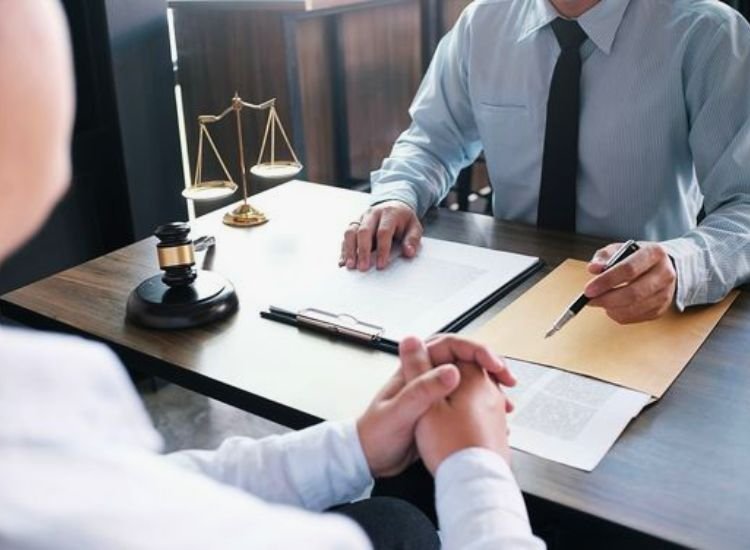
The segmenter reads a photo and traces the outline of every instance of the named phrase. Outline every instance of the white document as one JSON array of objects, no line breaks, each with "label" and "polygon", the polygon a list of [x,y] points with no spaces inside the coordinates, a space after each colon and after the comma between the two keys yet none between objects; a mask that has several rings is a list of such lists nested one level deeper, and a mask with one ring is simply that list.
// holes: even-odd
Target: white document
[{"label": "white document", "polygon": [[383,329],[380,336],[397,342],[409,334],[425,338],[440,331],[537,263],[537,258],[423,237],[420,252],[414,259],[406,259],[394,253],[386,270],[373,269],[364,273],[330,264],[309,273],[291,289],[287,288],[276,297],[270,296],[270,305],[295,313],[311,309],[325,312],[344,321],[351,320]]},{"label": "white document", "polygon": [[506,358],[507,364],[518,380],[518,384],[513,388],[504,389],[515,405],[515,411],[509,416],[510,442],[512,447],[553,461],[587,471],[593,470],[612,446],[631,420],[636,416],[651,399],[650,395],[579,375],[552,368]]}]

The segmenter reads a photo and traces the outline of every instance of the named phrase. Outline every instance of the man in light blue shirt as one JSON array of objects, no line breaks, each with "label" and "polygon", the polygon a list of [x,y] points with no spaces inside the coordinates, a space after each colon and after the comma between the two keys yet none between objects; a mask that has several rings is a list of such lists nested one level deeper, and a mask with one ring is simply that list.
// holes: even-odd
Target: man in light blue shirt
[{"label": "man in light blue shirt", "polygon": [[[674,305],[681,310],[691,305],[718,301],[750,275],[750,27],[738,13],[716,0],[476,0],[466,9],[455,26],[441,42],[411,108],[412,124],[398,139],[389,158],[372,174],[373,206],[347,229],[340,262],[350,268],[386,267],[393,238],[400,239],[403,255],[415,255],[422,232],[419,218],[446,195],[460,170],[484,151],[493,191],[494,214],[500,218],[536,225],[543,157],[550,81],[561,49],[551,24],[559,17],[576,20],[587,36],[581,47],[580,106],[575,213],[575,231],[621,241],[632,237],[644,241],[643,250],[590,282],[585,292],[619,322],[636,322],[657,317]],[[589,266],[592,273],[599,274],[614,245],[600,251]],[[706,217],[696,224],[702,206]]]}]

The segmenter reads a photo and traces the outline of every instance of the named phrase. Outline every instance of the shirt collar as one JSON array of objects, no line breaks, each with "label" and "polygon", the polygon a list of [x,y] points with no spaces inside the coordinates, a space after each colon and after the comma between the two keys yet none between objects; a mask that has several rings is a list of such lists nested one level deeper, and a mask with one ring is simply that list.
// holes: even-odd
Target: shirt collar
[{"label": "shirt collar", "polygon": [[[609,55],[618,29],[621,23],[630,0],[603,0],[578,18],[579,23],[590,39],[600,50]],[[524,2],[522,16],[521,33],[517,41],[522,41],[557,18],[559,14],[549,0],[532,0]]]}]

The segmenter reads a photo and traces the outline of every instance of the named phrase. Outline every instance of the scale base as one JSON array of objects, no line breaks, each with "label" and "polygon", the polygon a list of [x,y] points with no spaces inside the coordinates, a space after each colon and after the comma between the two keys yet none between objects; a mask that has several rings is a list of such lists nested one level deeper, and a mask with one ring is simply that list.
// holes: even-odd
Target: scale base
[{"label": "scale base", "polygon": [[159,329],[184,329],[203,325],[224,319],[235,313],[238,308],[238,300],[233,285],[226,279],[216,273],[200,270],[193,284],[171,288],[162,281],[162,275],[157,275],[142,282],[129,296],[126,311],[127,320],[143,327]]},{"label": "scale base", "polygon": [[223,218],[223,223],[230,226],[241,227],[249,227],[259,225],[267,222],[268,220],[265,214],[246,203],[244,203],[235,209],[225,214]]}]

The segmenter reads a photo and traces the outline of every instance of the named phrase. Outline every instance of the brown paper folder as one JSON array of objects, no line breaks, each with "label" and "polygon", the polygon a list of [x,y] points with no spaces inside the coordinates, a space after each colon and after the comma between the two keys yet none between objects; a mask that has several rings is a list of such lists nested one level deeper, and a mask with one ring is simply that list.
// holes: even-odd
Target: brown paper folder
[{"label": "brown paper folder", "polygon": [[620,325],[609,319],[601,308],[586,307],[558,333],[545,341],[544,335],[556,319],[581,292],[585,284],[591,277],[584,262],[568,260],[478,330],[473,336],[487,344],[496,352],[505,356],[558,368],[586,375],[650,394],[658,398],[662,396],[698,349],[737,296],[736,290],[720,303],[710,306],[691,308],[682,313],[671,311],[659,319],[634,325]]}]

